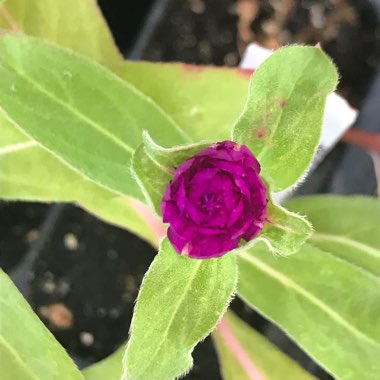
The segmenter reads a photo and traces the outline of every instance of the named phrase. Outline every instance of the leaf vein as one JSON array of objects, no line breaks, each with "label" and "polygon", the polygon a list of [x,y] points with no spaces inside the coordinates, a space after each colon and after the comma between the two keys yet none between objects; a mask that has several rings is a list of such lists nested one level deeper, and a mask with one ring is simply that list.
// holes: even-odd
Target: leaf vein
[{"label": "leaf vein", "polygon": [[380,250],[366,244],[344,236],[340,236],[332,234],[318,233],[313,233],[310,240],[319,241],[328,241],[338,243],[358,249],[365,252],[370,255],[375,257],[380,258]]},{"label": "leaf vein", "polygon": [[[188,291],[191,287],[196,276],[198,272],[198,270],[201,264],[201,261],[195,265],[194,268],[193,273],[192,273],[184,290],[174,311],[173,312],[171,317],[167,324],[167,326],[163,334],[163,338],[161,339],[154,352],[150,357],[150,360],[145,367],[141,370],[140,369],[140,373],[142,373],[149,367],[150,363],[152,363],[158,354],[161,348],[161,347],[165,341],[172,324],[178,312],[186,297]],[[128,355],[128,351],[126,354]]]},{"label": "leaf vein", "polygon": [[99,124],[79,111],[63,101],[50,92],[34,80],[23,73],[17,70],[13,67],[9,66],[9,69],[15,72],[19,76],[27,82],[28,82],[33,86],[40,92],[53,101],[87,124],[92,127],[96,130],[101,134],[122,148],[130,154],[134,152],[134,149],[119,138],[104,128]]},{"label": "leaf vein", "polygon": [[26,142],[13,144],[1,147],[0,148],[0,155],[4,155],[33,147],[37,146],[38,145],[37,142],[33,141],[28,141]]},{"label": "leaf vein", "polygon": [[0,343],[2,343],[3,347],[8,350],[15,359],[18,363],[19,362],[22,367],[30,374],[32,379],[39,380],[40,380],[36,375],[26,364],[18,353],[9,343],[3,336],[4,335],[0,334]]},{"label": "leaf vein", "polygon": [[[315,57],[311,56],[306,63],[299,76],[294,82],[290,91],[287,96],[289,98],[291,97],[297,86],[300,79],[303,77],[304,73],[311,62],[312,62],[314,58]],[[276,123],[272,129],[268,137],[268,139],[272,139],[277,130],[283,116],[284,111],[285,107],[281,107],[279,114],[277,118]],[[259,161],[269,148],[269,144],[263,146],[263,148],[260,153],[258,153],[257,157]]]},{"label": "leaf vein", "polygon": [[290,278],[272,268],[257,258],[245,252],[238,253],[241,258],[249,262],[268,275],[279,282],[286,287],[292,289],[299,294],[306,298],[310,302],[322,310],[339,324],[343,326],[348,330],[358,337],[365,340],[374,345],[380,348],[380,343],[357,329],[357,327],[348,322],[344,317],[335,311],[329,306]]}]

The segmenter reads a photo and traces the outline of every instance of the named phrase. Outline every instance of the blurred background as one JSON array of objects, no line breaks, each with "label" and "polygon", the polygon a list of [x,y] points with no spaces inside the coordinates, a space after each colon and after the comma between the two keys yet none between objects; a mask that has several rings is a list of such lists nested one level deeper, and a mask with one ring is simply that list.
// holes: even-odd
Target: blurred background
[{"label": "blurred background", "polygon": [[[380,81],[379,77],[380,43],[379,1],[369,0],[143,0],[137,1],[99,0],[99,4],[112,30],[117,45],[126,58],[154,61],[182,61],[196,64],[238,66],[247,44],[254,41],[272,50],[289,43],[320,44],[335,62],[342,77],[338,91],[360,112],[356,127],[366,131],[380,133]],[[73,205],[55,205],[0,202],[0,265],[12,278],[44,322],[81,366],[86,366],[108,355],[126,340],[134,302],[142,277],[156,253],[149,245],[127,232],[104,223]],[[375,161],[365,149],[340,143],[297,192],[304,194],[330,192],[344,194],[356,193],[374,194],[376,190]],[[236,299],[231,306],[239,315],[320,379],[332,379],[324,372],[278,329]],[[197,347],[195,354],[195,368],[185,379],[220,380],[216,354],[209,338]]]}]

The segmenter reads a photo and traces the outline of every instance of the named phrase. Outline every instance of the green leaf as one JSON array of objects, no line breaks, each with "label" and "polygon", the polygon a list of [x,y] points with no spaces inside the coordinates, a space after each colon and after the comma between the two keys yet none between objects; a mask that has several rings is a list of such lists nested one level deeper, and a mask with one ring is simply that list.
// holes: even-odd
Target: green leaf
[{"label": "green leaf", "polygon": [[224,380],[246,380],[259,379],[282,380],[286,379],[297,380],[310,380],[315,378],[302,369],[299,365],[283,353],[263,336],[241,320],[236,315],[229,311],[225,315],[222,321],[214,331],[212,335],[217,349],[222,373]]},{"label": "green leaf", "polygon": [[[82,0],[79,5],[75,0],[58,3],[54,0],[13,0],[7,2],[5,9],[0,9],[0,22],[3,29],[21,29],[27,34],[45,38],[89,56],[117,72],[134,84],[147,95],[151,97],[196,139],[203,134],[227,139],[230,126],[239,113],[244,103],[246,90],[248,84],[247,77],[232,69],[200,67],[178,64],[156,64],[144,62],[127,62],[119,66],[120,57],[94,0]],[[146,210],[144,217],[140,211],[142,205],[136,206],[137,202],[127,196],[119,196],[87,180],[63,164],[39,146],[35,145],[19,132],[8,121],[1,117],[0,163],[2,168],[0,172],[0,197],[7,199],[14,199],[48,201],[77,201],[86,209],[109,222],[126,228],[153,243],[157,243],[158,220]],[[157,81],[145,80],[150,77],[157,78]],[[211,90],[218,84],[218,92]],[[76,28],[71,28],[74,17]],[[60,22],[56,22],[58,14]]]},{"label": "green leaf", "polygon": [[199,152],[211,144],[207,143],[201,143],[183,146],[179,146],[170,148],[163,148],[154,142],[147,132],[143,132],[143,142],[135,152],[132,159],[132,170],[137,181],[138,182],[147,202],[150,206],[159,215],[161,215],[160,205],[166,188],[173,176],[175,169],[185,161]]},{"label": "green leaf", "polygon": [[0,268],[0,298],[1,312],[0,335],[0,371],[2,380],[83,380],[83,377],[63,348],[34,313],[28,304],[5,273]]},{"label": "green leaf", "polygon": [[[0,148],[0,197],[9,200],[37,200],[43,202],[79,202],[82,207],[106,221],[118,226],[126,228],[156,246],[160,233],[160,221],[145,205],[129,197],[118,195],[90,181],[71,169],[35,143],[27,141],[22,143],[10,144]],[[2,137],[5,130],[4,125],[0,127]],[[12,127],[14,131],[18,131]]]},{"label": "green leaf", "polygon": [[[231,127],[243,109],[249,82],[249,76],[247,72],[236,69],[207,66],[198,66],[183,64],[138,62],[126,61],[121,76],[156,102],[192,137],[193,141],[222,141],[231,138]],[[147,80],[147,78],[155,78],[155,80]]]},{"label": "green leaf", "polygon": [[[54,0],[13,0],[7,2],[4,8],[0,8],[0,25],[4,30],[15,31],[21,30],[29,35],[45,38],[86,55],[107,66],[125,78],[157,102],[195,139],[202,139],[205,134],[222,140],[228,137],[230,126],[238,115],[244,103],[246,90],[248,85],[247,76],[234,69],[203,67],[178,64],[157,64],[145,62],[127,62],[120,64],[120,57],[114,45],[109,31],[94,0],[83,0],[79,3],[75,0],[69,0],[58,3]],[[44,201],[79,201],[83,207],[111,223],[124,227],[155,244],[157,243],[157,231],[159,224],[154,216],[145,210],[143,218],[140,210],[142,206],[136,207],[136,201],[126,196],[119,196],[90,182],[67,167],[46,151],[32,143],[1,115],[0,132],[1,136],[0,159],[1,163],[0,180],[0,198]],[[145,78],[158,78],[154,82]],[[218,91],[212,91],[217,85]]]},{"label": "green leaf", "polygon": [[229,254],[217,259],[197,260],[176,253],[167,239],[162,242],[161,249],[144,278],[135,309],[131,327],[131,336],[126,350],[124,379],[132,380],[147,379],[154,375],[155,380],[165,380],[177,377],[188,371],[192,366],[191,353],[195,345],[209,334],[225,311],[234,292],[237,277],[236,256]]},{"label": "green leaf", "polygon": [[67,0],[63,1],[51,0],[7,0],[0,8],[0,28],[11,33],[24,33],[31,36],[39,37],[53,41],[58,44],[76,51],[91,58],[117,72],[121,70],[122,58],[113,41],[111,34],[95,0]]},{"label": "green leaf", "polygon": [[[39,146],[32,143],[6,120],[1,120],[0,129],[2,138],[0,142],[0,197],[7,199],[14,199],[48,201],[78,201],[81,206],[111,223],[128,229],[151,242],[157,245],[157,234],[152,228],[158,229],[158,223],[154,216],[145,217],[136,209],[134,200],[125,196],[119,196],[82,177]],[[229,129],[233,120],[238,114],[243,103],[248,82],[246,78],[235,70],[202,67],[196,71],[180,64],[159,64],[127,62],[124,70],[128,75],[128,79],[134,79],[134,84],[144,90],[146,94],[153,97],[166,111],[171,113],[176,121],[185,128],[187,133],[196,139],[203,133],[212,137],[214,133],[222,139],[228,138]],[[160,81],[146,81],[146,77],[160,78]],[[220,81],[221,85],[216,92],[212,90]],[[188,111],[198,109],[200,113]]]},{"label": "green leaf", "polygon": [[293,254],[299,250],[299,249],[311,235],[313,229],[310,223],[305,218],[298,214],[290,211],[281,206],[274,203],[268,191],[267,220],[262,231],[256,240],[259,241],[261,240],[265,242],[272,253],[284,256]]},{"label": "green leaf", "polygon": [[[380,266],[380,246],[379,235],[373,236],[380,218],[380,202],[376,199],[357,197],[325,197],[320,196],[303,198],[289,202],[292,209],[306,214],[313,224],[316,231],[309,241],[294,255],[286,259],[274,258],[262,244],[247,252],[239,254],[239,279],[238,294],[250,305],[284,329],[304,350],[325,368],[339,379],[377,379],[380,372],[379,358],[380,354],[380,282],[378,270]],[[332,239],[327,239],[326,235],[331,235]]]},{"label": "green leaf", "polygon": [[122,363],[123,355],[126,349],[122,346],[115,352],[111,355],[104,359],[88,367],[81,372],[86,380],[120,380],[122,376],[123,372],[123,368]]},{"label": "green leaf", "polygon": [[133,152],[141,141],[141,133],[143,126],[157,139],[171,145],[187,140],[185,135],[174,122],[165,115],[161,109],[135,89],[105,69],[73,53],[34,39],[8,36],[0,39],[0,103],[9,118],[24,132],[36,140],[55,155],[79,172],[96,182],[118,193],[139,197],[140,194],[129,172],[130,159]]},{"label": "green leaf", "polygon": [[247,102],[244,110],[234,126],[233,139],[239,143],[248,145],[261,163],[263,176],[273,185],[273,191],[279,191],[288,187],[296,182],[309,166],[320,139],[324,108],[327,95],[335,89],[338,79],[338,74],[333,64],[320,48],[300,46],[291,46],[278,50],[262,64],[252,77]]},{"label": "green leaf", "polygon": [[[287,203],[292,209],[296,208],[302,213],[307,215],[315,223],[316,231],[311,237],[310,243],[328,252],[341,259],[349,262],[378,277],[380,276],[380,229],[379,225],[380,215],[380,201],[367,197],[314,196],[312,203],[308,197],[301,197]],[[344,218],[339,218],[339,223],[336,222],[337,215],[344,215]]]},{"label": "green leaf", "polygon": [[[99,186],[73,171],[19,131],[2,115],[0,115],[0,197],[11,200],[66,201],[80,201],[83,207],[112,223],[124,227],[154,244],[157,242],[157,234],[136,206],[137,202],[127,196],[119,196]],[[95,1],[91,0],[68,0],[64,2],[53,0],[13,0],[0,7],[0,24],[3,30],[16,31],[20,30],[29,35],[45,38],[84,54],[108,67],[118,74],[124,66],[122,59],[113,42],[111,35]],[[157,221],[153,219],[153,224],[158,225]]]}]

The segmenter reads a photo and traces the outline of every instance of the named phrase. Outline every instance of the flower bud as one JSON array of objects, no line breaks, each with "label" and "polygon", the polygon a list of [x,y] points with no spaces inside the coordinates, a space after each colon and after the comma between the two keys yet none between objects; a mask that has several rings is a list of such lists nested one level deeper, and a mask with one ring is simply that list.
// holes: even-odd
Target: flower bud
[{"label": "flower bud", "polygon": [[168,237],[177,252],[195,258],[201,259],[218,257],[239,246],[240,240],[250,241],[262,230],[266,215],[267,203],[267,193],[265,185],[259,176],[260,170],[260,164],[249,149],[243,145],[239,145],[231,141],[224,141],[212,145],[186,161],[177,168],[172,179],[167,188],[161,205],[164,222],[169,223]]}]

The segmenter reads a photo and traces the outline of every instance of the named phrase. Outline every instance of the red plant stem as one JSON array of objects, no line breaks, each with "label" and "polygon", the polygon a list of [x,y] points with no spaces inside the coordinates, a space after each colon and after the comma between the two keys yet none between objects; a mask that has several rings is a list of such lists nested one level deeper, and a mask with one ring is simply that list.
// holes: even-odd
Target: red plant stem
[{"label": "red plant stem", "polygon": [[246,372],[248,376],[251,380],[264,380],[264,376],[262,375],[260,371],[254,364],[251,360],[242,346],[235,336],[226,320],[222,319],[219,323],[217,329],[220,334],[223,338],[230,349],[234,354],[239,362]]},{"label": "red plant stem", "polygon": [[147,225],[147,226],[152,233],[155,239],[156,246],[158,247],[160,240],[166,236],[166,227],[161,221],[147,205],[135,199],[131,198],[130,203],[134,209],[138,212]]},{"label": "red plant stem", "polygon": [[360,147],[365,149],[371,152],[380,152],[380,134],[365,131],[355,128],[351,128],[342,136],[342,140],[346,143]]},{"label": "red plant stem", "polygon": [[377,184],[377,196],[380,197],[380,152],[372,152],[371,155],[373,161],[375,172]]}]

